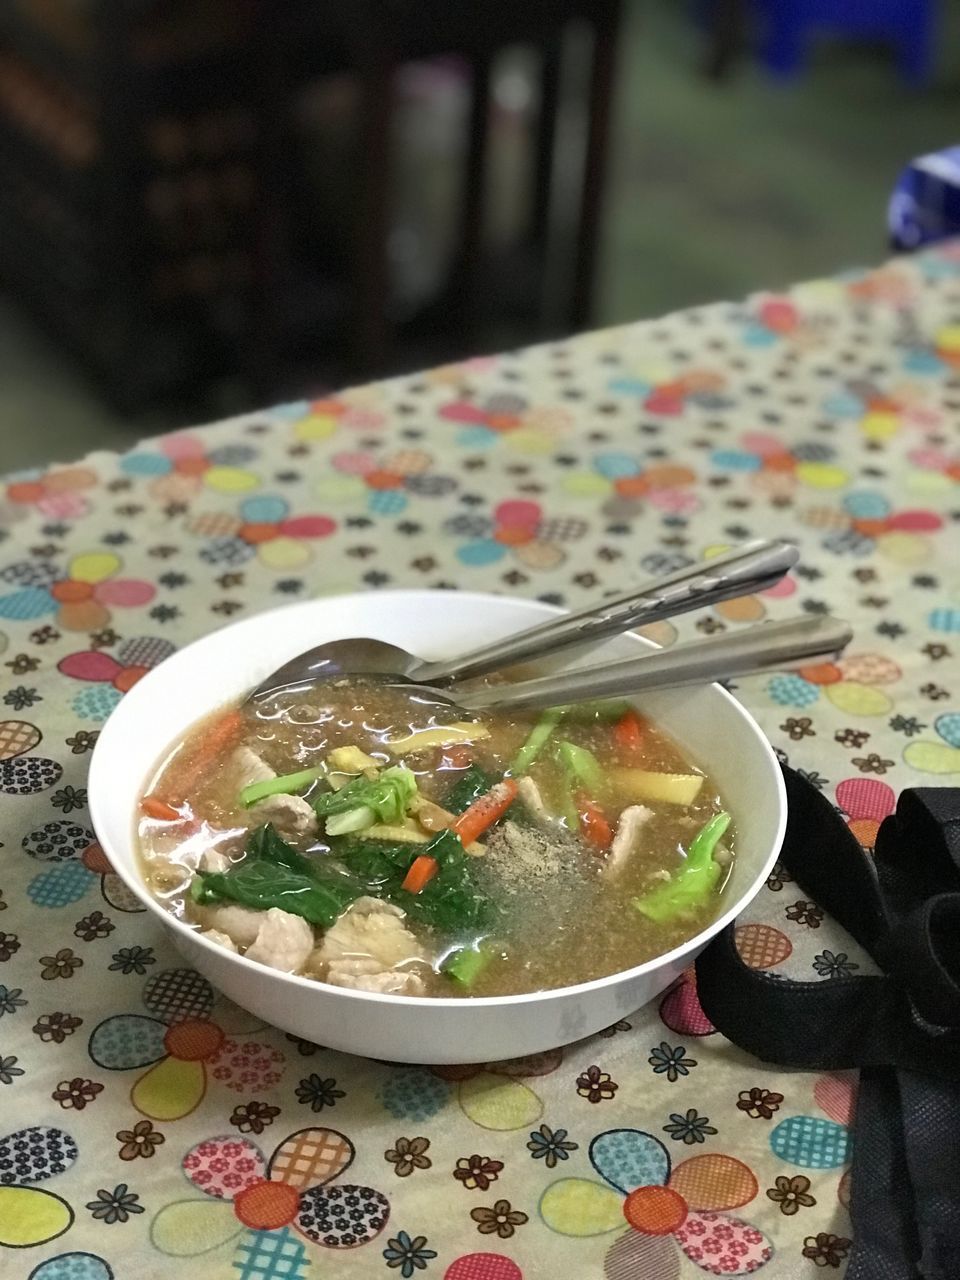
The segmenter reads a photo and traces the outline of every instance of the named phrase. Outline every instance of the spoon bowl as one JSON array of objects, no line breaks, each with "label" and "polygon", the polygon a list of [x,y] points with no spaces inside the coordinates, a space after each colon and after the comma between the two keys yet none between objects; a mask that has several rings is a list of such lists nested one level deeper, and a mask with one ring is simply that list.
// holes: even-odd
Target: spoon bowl
[{"label": "spoon bowl", "polygon": [[606,598],[586,608],[531,627],[503,639],[440,662],[424,661],[395,644],[363,637],[344,639],[317,645],[288,661],[258,684],[246,701],[256,701],[281,689],[300,690],[322,679],[352,675],[396,677],[431,687],[474,678],[575,647],[582,650],[629,629],[774,586],[797,561],[799,552],[790,542],[756,540],[702,563],[686,566],[656,578],[623,595]]},{"label": "spoon bowl", "polygon": [[365,637],[330,641],[298,655],[278,668],[258,684],[245,701],[258,701],[283,690],[291,693],[308,688],[321,681],[350,676],[408,677],[421,664],[421,660],[399,646],[386,641]]}]

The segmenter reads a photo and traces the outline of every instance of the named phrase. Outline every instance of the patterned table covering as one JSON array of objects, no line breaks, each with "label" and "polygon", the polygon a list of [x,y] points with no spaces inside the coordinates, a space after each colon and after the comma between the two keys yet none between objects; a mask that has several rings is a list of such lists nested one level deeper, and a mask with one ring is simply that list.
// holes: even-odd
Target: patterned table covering
[{"label": "patterned table covering", "polygon": [[[797,611],[839,613],[857,628],[850,655],[836,665],[742,681],[738,691],[784,757],[827,793],[866,846],[903,786],[960,782],[958,510],[960,377],[960,244],[919,257],[795,289],[432,371],[149,441],[130,451],[9,478],[0,518],[0,761],[0,1117],[0,1272],[14,1280],[102,1280],[114,1276],[298,1280],[309,1276],[529,1280],[566,1273],[580,1280],[666,1280],[764,1270],[769,1280],[843,1274],[851,1245],[846,1176],[855,1079],[784,1072],[744,1055],[711,1029],[689,978],[658,1003],[563,1051],[514,1062],[433,1071],[357,1059],[275,1032],[224,1001],[182,961],[112,873],[88,824],[85,769],[100,726],[129,687],[176,648],[233,618],[311,595],[402,586],[500,590],[571,606],[752,536],[786,535],[802,545],[802,564],[783,586],[680,623],[680,635],[708,634]],[[778,869],[740,924],[741,949],[752,965],[830,983],[870,963]],[[665,644],[677,636],[666,623],[653,630]]]}]

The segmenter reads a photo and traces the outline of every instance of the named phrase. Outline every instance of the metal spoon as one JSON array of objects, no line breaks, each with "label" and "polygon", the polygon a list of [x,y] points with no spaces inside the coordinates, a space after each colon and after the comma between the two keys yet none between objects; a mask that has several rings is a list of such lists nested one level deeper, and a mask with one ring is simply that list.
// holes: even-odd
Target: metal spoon
[{"label": "metal spoon", "polygon": [[319,680],[348,675],[373,675],[398,677],[433,686],[476,677],[573,646],[586,646],[635,627],[768,588],[780,580],[799,558],[797,547],[785,541],[753,541],[704,563],[685,567],[654,579],[629,592],[548,621],[461,656],[438,661],[424,661],[393,643],[370,638],[353,638],[324,643],[293,658],[261,681],[248,697],[248,702],[290,687],[307,687]]},{"label": "metal spoon", "polygon": [[492,685],[454,691],[423,688],[424,701],[452,704],[471,712],[492,708],[542,708],[680,686],[705,683],[767,670],[802,665],[834,658],[848,645],[853,633],[849,625],[833,618],[804,616],[781,621],[762,623],[743,631],[689,643],[618,662],[577,669],[527,681]]}]

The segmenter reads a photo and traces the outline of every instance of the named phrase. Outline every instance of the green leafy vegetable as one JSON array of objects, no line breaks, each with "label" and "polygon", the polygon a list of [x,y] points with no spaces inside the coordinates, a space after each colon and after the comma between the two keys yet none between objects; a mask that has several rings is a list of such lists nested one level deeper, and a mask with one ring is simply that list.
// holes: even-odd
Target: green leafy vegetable
[{"label": "green leafy vegetable", "polygon": [[377,823],[393,823],[402,821],[410,801],[417,792],[416,777],[410,770],[397,766],[385,770],[374,781],[361,777],[355,779],[339,790],[323,794],[313,803],[316,813],[325,820],[325,829],[328,835],[336,836],[362,830]]},{"label": "green leafy vegetable", "polygon": [[[332,857],[309,859],[286,843],[269,824],[249,836],[245,858],[223,873],[197,873],[190,891],[198,905],[229,901],[263,911],[275,906],[327,929],[359,896],[368,895],[393,901],[413,918],[447,936],[482,930],[496,917],[493,903],[474,883],[470,861],[453,831],[440,831],[428,845],[410,845],[350,837],[333,840]],[[440,866],[436,875],[417,895],[406,892],[400,887],[413,859],[424,852],[435,858]]]},{"label": "green leafy vegetable", "polygon": [[731,822],[731,814],[723,812],[712,817],[691,841],[683,867],[674,875],[673,879],[658,886],[641,897],[634,899],[634,906],[649,919],[658,923],[668,921],[704,904],[717,885],[723,869],[712,857],[713,852]]},{"label": "green leafy vegetable", "polygon": [[318,778],[324,771],[322,767],[316,767],[250,784],[240,791],[240,800],[245,806],[249,806],[268,796],[281,793],[296,794]]},{"label": "green leafy vegetable", "polygon": [[389,888],[397,889],[415,857],[422,851],[425,846],[385,842],[371,839],[364,839],[362,834],[357,837],[349,836],[335,839],[332,843],[332,853],[348,869],[349,875],[357,880],[363,887],[363,892],[378,897],[387,896],[382,890]]},{"label": "green leafy vegetable", "polygon": [[541,716],[510,764],[509,771],[514,777],[526,773],[530,766],[534,762],[568,710],[566,707],[548,708]]},{"label": "green leafy vegetable", "polygon": [[436,835],[427,846],[412,846],[413,857],[427,855],[435,858],[439,865],[438,873],[416,894],[397,888],[381,894],[405,910],[411,918],[417,919],[443,933],[459,933],[469,929],[481,929],[487,926],[495,916],[494,904],[474,883],[471,862],[456,834],[450,830],[444,830]]},{"label": "green leafy vegetable", "polygon": [[271,824],[267,824],[254,830],[248,837],[246,848],[247,857],[266,861],[306,875],[314,875],[317,864],[300,853],[285,841]]},{"label": "green leafy vegetable", "polygon": [[309,860],[285,843],[272,826],[268,825],[254,832],[249,839],[245,858],[225,872],[198,873],[190,887],[194,901],[202,905],[227,901],[264,911],[275,907],[300,916],[314,924],[328,928],[364,890],[353,881],[329,866]]},{"label": "green leafy vegetable", "polygon": [[[480,797],[490,791],[500,777],[489,773],[476,764],[471,764],[461,775],[449,790],[442,805],[449,812],[458,816],[465,812]],[[509,820],[521,826],[528,826],[536,825],[535,820],[521,800],[517,799],[498,822]],[[426,852],[423,847],[419,852]]]},{"label": "green leafy vegetable", "polygon": [[274,907],[302,917],[315,925],[328,928],[360,894],[346,878],[318,880],[300,875],[287,869],[262,862],[245,862],[232,871],[198,876],[192,889],[194,900],[201,904],[229,901],[263,911]]},{"label": "green leafy vegetable", "polygon": [[452,953],[446,958],[441,967],[442,972],[463,988],[469,989],[486,969],[492,958],[492,952],[481,944],[477,947],[463,948]]},{"label": "green leafy vegetable", "polygon": [[488,791],[498,779],[489,774],[477,764],[471,764],[458,778],[452,786],[444,799],[444,807],[451,813],[459,815],[466,811],[479,797]]},{"label": "green leafy vegetable", "polygon": [[[438,833],[427,845],[392,844],[359,838],[334,841],[334,852],[348,870],[363,886],[361,892],[387,899],[404,909],[412,919],[418,920],[444,934],[455,934],[471,929],[484,929],[496,916],[494,904],[474,883],[471,861],[456,835],[449,830]],[[440,866],[436,875],[416,894],[402,890],[401,884],[413,860],[422,854],[435,858]]]}]

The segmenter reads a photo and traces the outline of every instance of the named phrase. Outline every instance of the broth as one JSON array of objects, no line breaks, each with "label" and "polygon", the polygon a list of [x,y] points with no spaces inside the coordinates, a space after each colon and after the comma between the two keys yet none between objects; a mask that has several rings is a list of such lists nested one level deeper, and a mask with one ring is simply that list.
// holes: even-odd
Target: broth
[{"label": "broth", "polygon": [[[424,995],[498,996],[573,985],[634,967],[689,939],[716,917],[734,851],[717,788],[654,723],[612,704],[570,708],[552,726],[531,762],[517,756],[536,728],[550,723],[537,713],[490,711],[471,725],[448,707],[425,702],[398,688],[351,679],[217,714],[194,724],[149,780],[137,830],[143,879],[167,910],[223,944],[270,965],[358,989]],[[473,839],[470,831],[498,801],[510,807]],[[432,729],[439,746],[402,740]],[[432,875],[417,892],[413,883],[433,862]],[[295,774],[288,793],[272,779]],[[695,881],[694,856],[707,870]],[[457,820],[464,839],[446,829]],[[251,800],[259,787],[276,793]],[[270,931],[260,928],[272,905]]]}]

